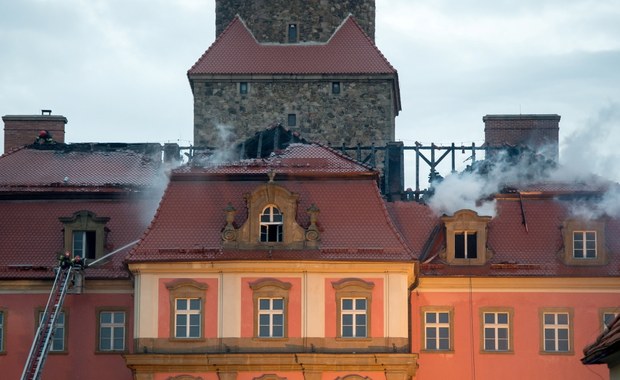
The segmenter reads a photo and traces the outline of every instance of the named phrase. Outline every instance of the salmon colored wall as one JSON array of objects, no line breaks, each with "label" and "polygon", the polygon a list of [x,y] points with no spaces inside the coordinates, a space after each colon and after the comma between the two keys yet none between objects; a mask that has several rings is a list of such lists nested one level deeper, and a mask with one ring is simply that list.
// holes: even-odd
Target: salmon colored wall
[{"label": "salmon colored wall", "polygon": [[[126,345],[132,351],[133,331],[133,298],[127,294],[82,294],[80,295],[67,295],[64,306],[66,314],[66,334],[67,353],[49,354],[43,372],[42,380],[71,379],[133,379],[131,372],[126,366],[121,354],[96,354],[96,337],[98,330],[96,314],[99,307],[124,308],[127,314],[126,327],[128,331]],[[44,294],[30,295],[12,295],[3,294],[0,298],[0,306],[5,312],[5,354],[0,354],[0,379],[19,379],[21,375],[35,332],[35,310],[45,307],[48,295]]]},{"label": "salmon colored wall", "polygon": [[[489,379],[561,379],[565,380],[608,379],[608,369],[604,366],[585,366],[580,362],[583,348],[594,341],[601,331],[600,308],[620,306],[620,298],[619,294],[602,294],[529,292],[524,293],[486,292],[475,292],[471,294],[471,308],[469,292],[442,293],[414,291],[412,295],[412,326],[413,330],[412,351],[419,353],[419,367],[416,380],[441,379],[457,379],[474,378],[478,380]],[[539,316],[539,309],[550,307],[572,308],[573,354],[540,354],[541,326]],[[514,310],[512,332],[514,353],[481,353],[481,333],[479,309],[483,307],[510,307]],[[454,351],[450,353],[429,353],[423,351],[423,328],[421,324],[421,306],[453,306],[454,322],[452,331],[454,338]]]},{"label": "salmon colored wall", "polygon": [[[204,338],[217,338],[218,294],[218,280],[214,278],[192,278],[191,280],[207,285],[205,304],[205,309],[203,317]],[[163,338],[167,338],[171,336],[170,315],[170,302],[169,293],[166,284],[172,281],[178,280],[178,278],[161,278],[159,281],[158,304],[159,302],[158,313],[158,337]]]},{"label": "salmon colored wall", "polygon": [[[364,281],[373,283],[372,296],[370,324],[371,322],[370,331],[371,337],[384,337],[384,283],[382,278],[362,278]],[[336,290],[333,288],[332,283],[342,280],[341,278],[327,278],[325,281],[325,337],[334,338],[338,335],[336,330],[337,320]]]},{"label": "salmon colored wall", "polygon": [[[158,373],[154,374],[152,380],[167,380],[174,379],[176,376],[187,375],[189,374],[185,372],[177,373]],[[203,378],[201,379],[205,380],[220,380],[216,372],[205,372],[203,373],[191,373],[191,376]]]},{"label": "salmon colored wall", "polygon": [[[293,338],[301,337],[301,279],[297,278],[275,278],[278,280],[290,283],[291,287],[289,291],[288,310],[287,320],[288,328],[288,337]],[[254,316],[253,291],[250,287],[250,283],[264,278],[253,278],[242,277],[241,296],[241,312],[242,316]],[[254,321],[253,317],[249,318],[241,318],[241,337],[254,337]]]}]

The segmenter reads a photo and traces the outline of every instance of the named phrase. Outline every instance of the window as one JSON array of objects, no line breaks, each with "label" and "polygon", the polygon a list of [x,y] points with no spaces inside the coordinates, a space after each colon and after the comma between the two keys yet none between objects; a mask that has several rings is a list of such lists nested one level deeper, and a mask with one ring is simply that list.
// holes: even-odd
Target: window
[{"label": "window", "polygon": [[79,256],[86,259],[96,259],[96,231],[90,231],[78,230],[73,232],[73,249],[72,253],[74,257]]},{"label": "window", "polygon": [[239,85],[239,93],[243,95],[244,94],[248,94],[249,90],[249,87],[248,82],[240,82]]},{"label": "window", "polygon": [[450,311],[424,311],[424,337],[425,342],[424,346],[426,350],[451,350]]},{"label": "window", "polygon": [[258,303],[259,307],[258,316],[258,336],[262,338],[279,338],[284,337],[284,298],[259,298]]},{"label": "window", "polygon": [[126,315],[124,311],[99,311],[99,337],[98,351],[125,351],[126,323]]},{"label": "window", "polygon": [[466,259],[473,259],[477,258],[477,232],[472,232],[465,231],[461,232],[456,232],[454,236],[455,242],[455,258]]},{"label": "window", "polygon": [[542,311],[542,351],[546,353],[570,353],[572,349],[571,341],[572,337],[570,322],[571,319],[569,311]]},{"label": "window", "polygon": [[[56,318],[55,329],[52,338],[50,342],[50,352],[66,352],[65,343],[66,323],[65,312],[60,312]],[[40,311],[38,319],[40,325],[43,316],[43,311]]]},{"label": "window", "polygon": [[288,42],[290,43],[294,43],[298,41],[298,28],[297,24],[293,23],[289,23],[291,24],[288,24]]},{"label": "window", "polygon": [[456,212],[453,216],[445,216],[441,218],[445,225],[446,237],[446,246],[445,251],[441,252],[440,255],[449,265],[484,265],[492,256],[492,252],[486,247],[487,233],[487,225],[491,218],[486,216],[480,216],[475,212],[471,210],[461,210]]},{"label": "window", "polygon": [[340,94],[341,90],[341,86],[340,82],[332,82],[332,94]]},{"label": "window", "polygon": [[341,298],[341,337],[348,338],[360,338],[367,337],[367,302],[366,298]]},{"label": "window", "polygon": [[481,313],[483,349],[484,352],[507,352],[511,350],[512,339],[511,335],[512,311],[498,311],[482,310]]},{"label": "window", "polygon": [[177,298],[175,301],[175,338],[199,338],[201,335],[201,300],[198,298]]},{"label": "window", "polygon": [[4,334],[5,328],[4,330],[5,324],[4,311],[0,310],[0,352],[4,352]]},{"label": "window", "polygon": [[265,208],[262,213],[260,217],[260,242],[282,242],[283,226],[283,216],[280,211],[276,206],[270,205]]},{"label": "window", "polygon": [[79,256],[83,258],[92,260],[101,257],[105,254],[104,250],[106,237],[109,230],[105,227],[110,218],[106,217],[99,217],[93,212],[83,210],[74,213],[71,217],[60,217],[59,220],[64,224],[64,241],[65,249],[73,254],[73,256]]},{"label": "window", "polygon": [[597,254],[596,247],[596,231],[573,231],[573,257],[576,259],[589,259],[596,258]]},{"label": "window", "polygon": [[170,337],[174,339],[196,339],[203,338],[204,306],[208,285],[191,279],[178,279],[165,284],[169,291],[170,307]]},{"label": "window", "polygon": [[371,330],[371,310],[372,292],[374,288],[374,283],[358,279],[349,278],[340,280],[331,284],[336,291],[337,313],[337,336],[340,338],[369,338]]},{"label": "window", "polygon": [[290,283],[281,281],[276,279],[269,278],[256,281],[248,284],[253,291],[254,313],[255,326],[254,331],[254,336],[260,338],[285,338],[288,336],[287,329],[287,320],[289,291],[292,285]]},{"label": "window", "polygon": [[599,220],[587,220],[569,219],[564,222],[562,231],[563,237],[564,249],[563,256],[565,264],[570,265],[605,265],[608,261],[605,243],[605,221]]},{"label": "window", "polygon": [[601,313],[602,327],[602,331],[607,331],[615,319],[620,313],[617,308],[613,308],[615,309],[604,309]]},{"label": "window", "polygon": [[288,114],[287,121],[287,126],[289,127],[293,127],[297,125],[296,116],[296,114],[292,113],[290,114]]}]

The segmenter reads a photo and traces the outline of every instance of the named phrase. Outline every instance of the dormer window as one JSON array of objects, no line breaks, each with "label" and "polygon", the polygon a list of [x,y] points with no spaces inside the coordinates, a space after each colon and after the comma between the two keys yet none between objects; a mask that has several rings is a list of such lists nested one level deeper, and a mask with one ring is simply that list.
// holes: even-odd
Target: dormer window
[{"label": "dormer window", "polygon": [[562,231],[564,243],[564,250],[559,253],[567,265],[604,265],[607,261],[607,254],[605,244],[605,222],[600,220],[581,220],[571,219],[564,222]]},{"label": "dormer window", "polygon": [[578,259],[595,259],[597,255],[596,242],[596,231],[573,231],[573,258]]},{"label": "dormer window", "polygon": [[293,23],[289,23],[291,24],[288,24],[288,42],[291,43],[296,43],[298,40],[298,28],[297,24]]},{"label": "dormer window", "polygon": [[100,217],[91,211],[83,210],[74,213],[72,216],[58,218],[64,224],[64,244],[65,250],[71,252],[73,257],[79,256],[85,259],[93,260],[103,256],[105,254],[104,250],[107,231],[106,224],[110,218],[106,217]]},{"label": "dormer window", "polygon": [[260,242],[282,242],[283,226],[283,216],[280,210],[276,206],[270,205],[262,211],[260,218]]},{"label": "dormer window", "polygon": [[476,259],[478,247],[477,246],[477,233],[474,231],[463,231],[461,232],[456,232],[454,236],[455,242],[455,258],[460,259]]},{"label": "dormer window", "polygon": [[483,265],[490,258],[492,254],[486,245],[487,237],[487,225],[491,218],[486,216],[480,216],[475,212],[471,210],[460,210],[452,216],[445,216],[441,218],[445,225],[446,235],[446,247],[441,256],[448,264],[455,265]]},{"label": "dormer window", "polygon": [[298,194],[290,192],[282,186],[276,184],[274,180],[275,172],[268,173],[269,182],[256,188],[250,193],[245,194],[247,213],[247,219],[243,221],[240,227],[236,227],[235,216],[237,210],[231,203],[224,210],[226,217],[224,226],[221,231],[222,243],[225,248],[246,249],[297,249],[318,248],[321,238],[321,233],[318,218],[320,211],[316,205],[312,204],[305,210],[309,217],[309,224],[305,228],[299,225],[297,220],[298,210]]}]

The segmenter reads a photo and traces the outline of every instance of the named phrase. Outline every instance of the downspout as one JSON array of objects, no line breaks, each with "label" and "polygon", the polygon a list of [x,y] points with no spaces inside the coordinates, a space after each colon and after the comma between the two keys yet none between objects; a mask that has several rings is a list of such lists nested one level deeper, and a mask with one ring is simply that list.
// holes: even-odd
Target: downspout
[{"label": "downspout", "polygon": [[408,353],[413,353],[412,334],[412,305],[413,307],[412,298],[412,294],[415,289],[419,286],[419,262],[415,261],[414,264],[414,275],[415,277],[413,283],[409,286],[408,305]]}]

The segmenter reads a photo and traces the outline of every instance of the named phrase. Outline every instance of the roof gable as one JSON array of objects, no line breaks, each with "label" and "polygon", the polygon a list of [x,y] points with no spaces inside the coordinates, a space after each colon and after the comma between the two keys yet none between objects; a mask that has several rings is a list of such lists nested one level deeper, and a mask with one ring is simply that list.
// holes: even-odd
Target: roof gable
[{"label": "roof gable", "polygon": [[396,71],[360,27],[352,16],[348,16],[325,44],[262,44],[257,41],[238,15],[193,66],[188,71],[189,76],[204,74],[212,75],[217,74],[361,74],[387,74],[396,75]]}]

